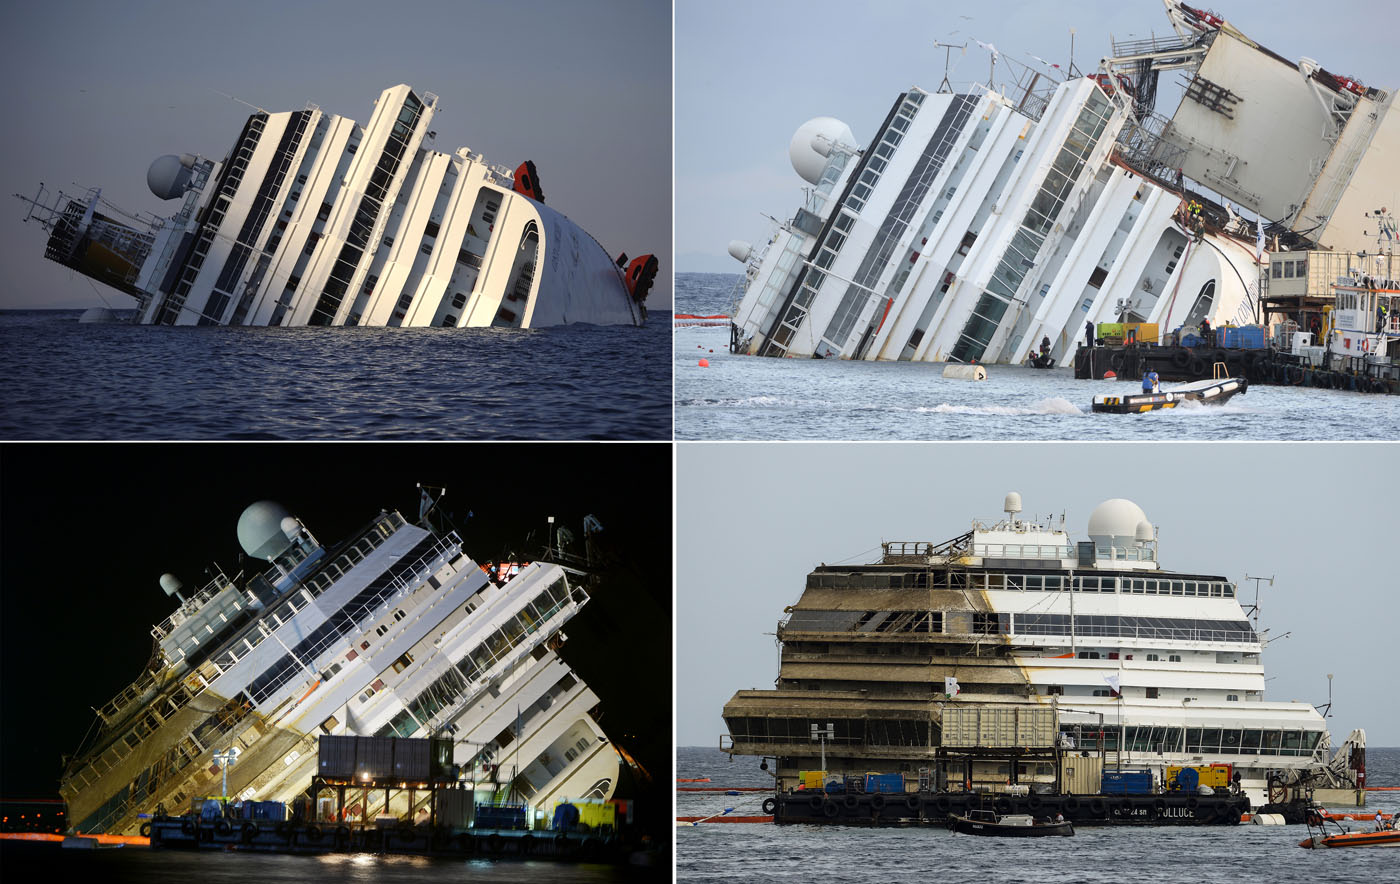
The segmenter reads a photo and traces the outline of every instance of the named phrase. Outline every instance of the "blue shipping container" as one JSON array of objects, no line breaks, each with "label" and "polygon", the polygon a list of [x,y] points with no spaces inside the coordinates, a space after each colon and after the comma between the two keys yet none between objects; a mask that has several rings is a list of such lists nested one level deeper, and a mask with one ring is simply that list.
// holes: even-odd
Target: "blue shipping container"
[{"label": "blue shipping container", "polygon": [[1152,790],[1152,775],[1150,771],[1104,771],[1102,779],[1102,786],[1101,793],[1106,794],[1150,794]]},{"label": "blue shipping container", "polygon": [[866,792],[871,793],[881,792],[890,793],[901,793],[905,791],[903,775],[898,773],[890,774],[868,774],[866,780]]}]

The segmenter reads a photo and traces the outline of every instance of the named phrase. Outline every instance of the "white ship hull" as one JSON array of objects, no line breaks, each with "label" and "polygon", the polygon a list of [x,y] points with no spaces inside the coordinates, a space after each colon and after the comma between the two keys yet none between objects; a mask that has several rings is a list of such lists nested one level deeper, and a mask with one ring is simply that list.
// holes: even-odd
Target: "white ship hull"
[{"label": "white ship hull", "polygon": [[640,282],[584,230],[544,203],[532,163],[511,172],[464,148],[448,155],[427,146],[438,97],[400,84],[382,92],[367,126],[317,109],[251,115],[229,155],[219,162],[191,155],[161,157],[152,166],[147,180],[157,197],[182,200],[178,213],[140,229],[101,214],[98,192],[40,207],[40,220],[51,233],[46,256],[135,296],[140,323],[172,325],[468,327],[538,327],[578,323],[641,325],[651,276]]},{"label": "white ship hull", "polygon": [[[547,815],[564,799],[610,799],[617,780],[620,758],[591,714],[599,699],[555,653],[565,639],[561,628],[589,599],[556,565],[530,564],[499,586],[463,552],[456,535],[436,536],[390,512],[382,515],[333,558],[302,527],[294,545],[268,553],[274,569],[240,587],[220,576],[152,631],[159,649],[143,677],[99,711],[100,731],[67,766],[61,787],[75,831],[130,834],[160,806],[179,814],[201,797],[221,794],[224,784],[214,753],[238,750],[237,762],[227,767],[227,795],[249,801],[289,801],[306,792],[317,771],[318,739],[322,734],[449,739],[453,754],[443,762],[458,765],[483,804],[509,797]],[[240,540],[245,541],[244,523],[258,506],[273,515],[253,519],[254,527],[276,525],[281,509],[258,503],[240,520]],[[375,807],[359,811],[372,820]]]}]

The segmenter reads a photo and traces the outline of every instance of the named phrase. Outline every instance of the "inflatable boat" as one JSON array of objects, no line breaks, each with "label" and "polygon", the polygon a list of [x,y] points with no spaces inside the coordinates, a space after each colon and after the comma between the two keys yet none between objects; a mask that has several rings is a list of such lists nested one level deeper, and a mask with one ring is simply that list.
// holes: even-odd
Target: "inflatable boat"
[{"label": "inflatable boat", "polygon": [[1222,403],[1237,393],[1247,393],[1247,382],[1244,377],[1196,381],[1155,393],[1143,393],[1124,395],[1095,395],[1092,405],[1092,411],[1118,414],[1143,412],[1175,407],[1182,402],[1192,400],[1213,404]]}]

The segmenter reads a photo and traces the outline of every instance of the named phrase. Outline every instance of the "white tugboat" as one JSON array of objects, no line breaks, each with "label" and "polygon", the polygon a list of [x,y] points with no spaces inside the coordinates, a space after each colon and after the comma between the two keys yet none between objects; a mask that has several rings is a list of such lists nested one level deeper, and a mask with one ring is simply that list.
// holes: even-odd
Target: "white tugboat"
[{"label": "white tugboat", "polygon": [[228,155],[220,161],[187,154],[158,157],[147,172],[148,185],[157,198],[180,201],[176,214],[146,223],[114,218],[95,189],[77,198],[40,191],[29,212],[49,233],[45,256],[135,297],[139,323],[164,325],[534,327],[579,323],[640,325],[658,263],[653,255],[614,259],[589,233],[547,205],[532,161],[510,171],[463,147],[449,154],[428,147],[438,96],[400,85],[382,91],[367,126],[309,105],[302,111],[251,114]]}]

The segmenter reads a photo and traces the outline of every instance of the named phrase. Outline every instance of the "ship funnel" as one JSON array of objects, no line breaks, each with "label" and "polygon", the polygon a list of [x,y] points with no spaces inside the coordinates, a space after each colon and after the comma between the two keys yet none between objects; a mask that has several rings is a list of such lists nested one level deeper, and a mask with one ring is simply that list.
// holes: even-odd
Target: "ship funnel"
[{"label": "ship funnel", "polygon": [[173,596],[180,600],[183,605],[184,599],[180,592],[184,587],[183,582],[173,574],[168,572],[159,577],[159,582],[161,587],[167,596]]},{"label": "ship funnel", "polygon": [[283,527],[284,521],[293,517],[282,505],[272,501],[264,500],[256,502],[245,509],[238,520],[237,533],[240,545],[249,556],[271,561],[291,545]]},{"label": "ship funnel", "polygon": [[1005,496],[1004,505],[1004,512],[1013,515],[1022,511],[1022,503],[1021,496],[1016,492],[1010,492]]},{"label": "ship funnel", "polygon": [[739,240],[732,240],[728,246],[728,251],[729,255],[742,263],[747,263],[752,254],[753,249],[751,244],[745,241]]}]

